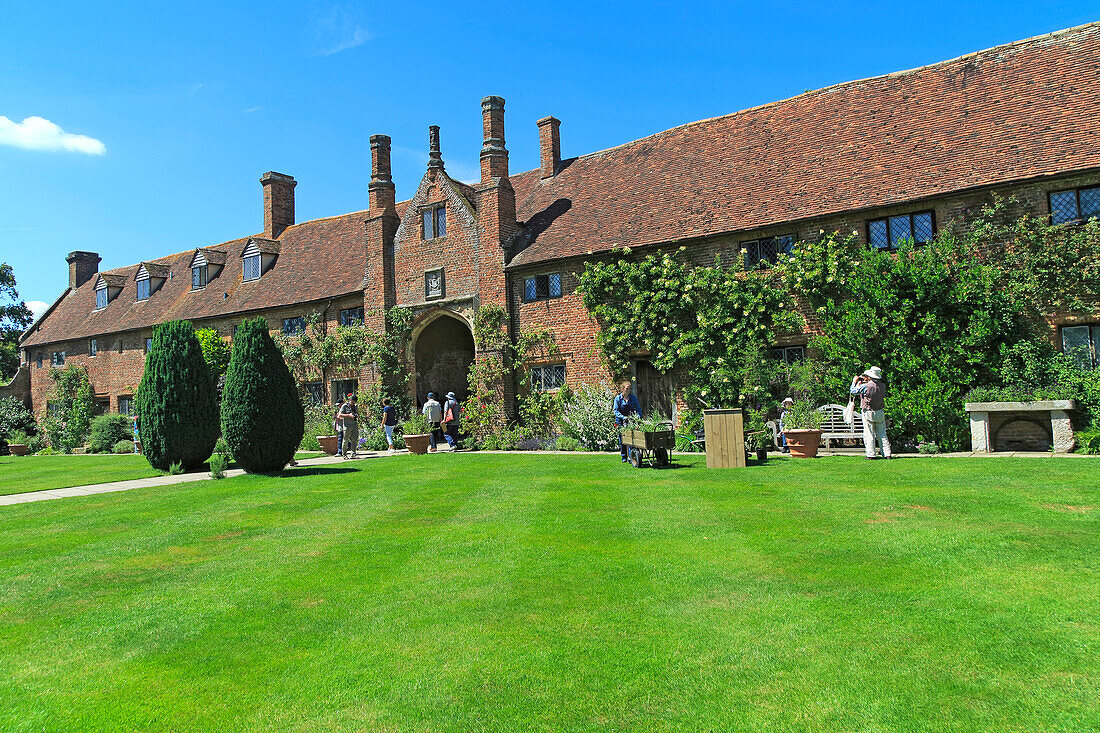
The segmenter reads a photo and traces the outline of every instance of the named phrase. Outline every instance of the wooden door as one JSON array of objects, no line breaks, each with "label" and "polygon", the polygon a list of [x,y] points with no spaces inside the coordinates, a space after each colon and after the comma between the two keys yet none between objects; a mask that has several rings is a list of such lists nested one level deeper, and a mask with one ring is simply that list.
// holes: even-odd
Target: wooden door
[{"label": "wooden door", "polygon": [[648,415],[655,411],[667,419],[673,419],[672,381],[670,376],[656,370],[648,360],[639,360],[636,364],[636,390],[643,414]]}]

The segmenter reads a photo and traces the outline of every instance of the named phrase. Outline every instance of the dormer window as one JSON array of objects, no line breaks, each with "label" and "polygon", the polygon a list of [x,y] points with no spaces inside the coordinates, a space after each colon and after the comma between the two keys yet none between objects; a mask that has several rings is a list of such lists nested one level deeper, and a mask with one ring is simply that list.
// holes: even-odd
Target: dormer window
[{"label": "dormer window", "polygon": [[96,282],[95,289],[95,310],[103,309],[119,295],[127,279],[125,275],[113,273],[100,274]]},{"label": "dormer window", "polygon": [[279,252],[279,243],[275,241],[252,237],[242,253],[242,276],[244,281],[250,281],[259,279],[263,273],[270,269],[274,263]]},{"label": "dormer window", "polygon": [[135,276],[136,286],[136,301],[148,300],[163,284],[170,274],[168,265],[152,263],[142,263]]},{"label": "dormer window", "polygon": [[424,209],[422,213],[422,232],[424,240],[429,240],[446,236],[446,208],[445,204],[439,205]]},{"label": "dormer window", "polygon": [[224,251],[200,248],[196,250],[190,265],[192,275],[191,290],[202,290],[215,278],[219,275],[225,263],[226,255]]}]

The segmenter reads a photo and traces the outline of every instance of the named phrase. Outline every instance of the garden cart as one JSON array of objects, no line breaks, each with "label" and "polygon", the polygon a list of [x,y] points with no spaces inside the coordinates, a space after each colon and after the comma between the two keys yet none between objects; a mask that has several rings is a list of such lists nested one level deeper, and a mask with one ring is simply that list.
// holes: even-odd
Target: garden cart
[{"label": "garden cart", "polygon": [[670,454],[675,445],[675,434],[673,425],[671,421],[662,421],[655,426],[655,430],[649,431],[630,429],[623,429],[621,435],[622,444],[627,448],[627,458],[634,467],[641,467],[648,459],[654,467],[667,467],[670,463]]}]

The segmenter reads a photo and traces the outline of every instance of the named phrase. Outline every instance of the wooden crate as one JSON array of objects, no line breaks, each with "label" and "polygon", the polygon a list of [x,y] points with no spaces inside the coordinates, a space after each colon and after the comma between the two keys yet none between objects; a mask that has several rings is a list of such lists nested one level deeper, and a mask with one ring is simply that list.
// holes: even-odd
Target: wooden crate
[{"label": "wooden crate", "polygon": [[675,446],[675,431],[658,431],[648,432],[628,429],[622,431],[622,440],[625,445],[650,450],[661,448],[671,451]]},{"label": "wooden crate", "polygon": [[741,409],[712,409],[703,411],[706,455],[706,467],[711,468],[745,467],[747,463],[745,454],[743,413]]}]

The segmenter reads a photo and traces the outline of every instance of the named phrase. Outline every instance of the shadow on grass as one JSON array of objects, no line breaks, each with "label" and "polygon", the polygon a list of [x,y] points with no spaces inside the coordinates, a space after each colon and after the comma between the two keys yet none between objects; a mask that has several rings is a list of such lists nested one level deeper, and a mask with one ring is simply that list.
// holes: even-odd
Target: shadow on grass
[{"label": "shadow on grass", "polygon": [[282,472],[279,476],[288,478],[318,475],[332,475],[358,472],[359,469],[350,467],[338,466],[310,466],[308,467],[289,467]]}]

